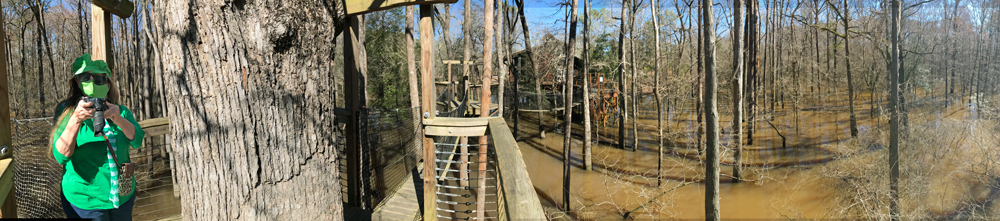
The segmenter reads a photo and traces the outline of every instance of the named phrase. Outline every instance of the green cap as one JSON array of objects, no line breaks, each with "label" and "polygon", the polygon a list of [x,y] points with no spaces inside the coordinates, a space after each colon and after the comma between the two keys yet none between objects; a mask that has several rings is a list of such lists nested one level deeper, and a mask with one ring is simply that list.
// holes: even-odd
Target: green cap
[{"label": "green cap", "polygon": [[110,71],[106,62],[102,60],[93,61],[90,54],[85,54],[77,58],[76,58],[73,64],[74,75],[78,75],[86,72],[97,73],[102,73],[106,74],[111,75],[111,71]]}]

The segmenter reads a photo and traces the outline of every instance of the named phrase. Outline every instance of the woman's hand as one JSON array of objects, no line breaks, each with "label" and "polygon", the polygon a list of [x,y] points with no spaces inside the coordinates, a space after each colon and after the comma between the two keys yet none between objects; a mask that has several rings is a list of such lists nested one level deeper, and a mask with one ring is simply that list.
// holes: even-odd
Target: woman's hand
[{"label": "woman's hand", "polygon": [[115,122],[117,124],[121,124],[117,121],[122,119],[121,116],[120,109],[119,105],[114,104],[110,102],[106,104],[109,106],[107,110],[104,111],[104,115],[105,119],[111,120]]},{"label": "woman's hand", "polygon": [[135,130],[136,126],[134,125],[125,118],[121,116],[120,106],[116,104],[110,103],[106,103],[109,107],[105,112],[105,119],[111,120],[118,126],[129,141],[133,141],[135,137]]},{"label": "woman's hand", "polygon": [[92,103],[81,100],[76,107],[71,117],[70,122],[78,126],[82,122],[87,119],[92,119],[95,111],[95,109],[91,107],[94,105]]}]

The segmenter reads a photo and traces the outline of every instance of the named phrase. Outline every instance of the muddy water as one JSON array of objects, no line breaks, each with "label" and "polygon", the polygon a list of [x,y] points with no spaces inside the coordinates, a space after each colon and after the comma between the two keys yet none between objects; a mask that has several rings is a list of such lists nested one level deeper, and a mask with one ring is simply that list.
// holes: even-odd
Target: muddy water
[{"label": "muddy water", "polygon": [[[535,114],[522,115],[520,148],[524,156],[532,181],[549,212],[557,217],[588,220],[619,218],[628,211],[635,218],[704,218],[704,185],[699,182],[704,178],[703,156],[698,153],[696,116],[691,104],[681,104],[686,107],[675,107],[664,113],[666,147],[662,173],[657,175],[656,112],[641,112],[638,119],[639,143],[635,152],[631,151],[632,142],[628,138],[626,150],[617,149],[617,122],[605,122],[607,127],[599,125],[594,128],[600,141],[593,148],[594,171],[584,171],[581,153],[582,140],[574,139],[571,161],[574,166],[572,171],[571,200],[575,213],[567,214],[558,211],[557,202],[562,202],[562,178],[561,174],[563,137],[553,126],[561,124],[561,120],[551,115],[543,117],[548,136],[544,139],[537,136],[538,122]],[[744,146],[744,177],[750,182],[732,183],[728,175],[732,174],[731,135],[732,122],[727,110],[720,109],[720,124],[724,129],[722,139],[722,184],[720,191],[722,218],[768,219],[779,218],[833,218],[830,209],[836,206],[833,190],[826,186],[818,168],[844,154],[876,150],[878,146],[859,149],[844,148],[851,139],[846,105],[832,106],[814,105],[792,109],[790,104],[787,109],[779,109],[770,120],[774,127],[762,121],[757,126],[753,144]],[[875,121],[869,115],[869,105],[860,103],[856,108],[860,133],[864,136],[875,128],[887,128],[886,119]],[[963,117],[962,110],[946,110],[928,114],[940,117]],[[811,103],[828,104],[847,103],[827,98]],[[660,195],[663,191],[688,182],[693,183]],[[583,134],[582,125],[574,124],[574,134]],[[659,188],[657,176],[664,180]],[[640,109],[655,110],[655,106]],[[631,135],[631,120],[627,129]],[[783,142],[779,133],[787,138]]]}]

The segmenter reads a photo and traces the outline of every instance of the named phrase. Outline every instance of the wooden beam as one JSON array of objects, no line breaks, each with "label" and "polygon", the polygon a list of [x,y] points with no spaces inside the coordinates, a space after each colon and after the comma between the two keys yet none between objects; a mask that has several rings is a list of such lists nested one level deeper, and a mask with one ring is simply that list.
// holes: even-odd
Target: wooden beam
[{"label": "wooden beam", "polygon": [[125,0],[91,0],[92,4],[99,7],[103,9],[103,11],[108,12],[112,14],[117,15],[121,18],[129,18],[132,14],[134,10],[134,5],[131,1]]},{"label": "wooden beam", "polygon": [[503,186],[501,194],[505,201],[506,210],[509,220],[546,220],[545,214],[533,185],[527,173],[527,169],[521,152],[516,141],[502,118],[496,117],[489,120],[489,130],[493,141],[497,158],[499,177],[499,186]]},{"label": "wooden beam", "polygon": [[[13,151],[12,145],[11,122],[9,103],[9,97],[10,89],[8,86],[8,81],[7,62],[0,62],[0,147],[5,147],[9,151]],[[0,199],[4,200],[0,208],[0,218],[17,218],[16,207],[16,195],[13,186],[12,159],[0,160],[1,173],[0,178]],[[0,61],[7,61],[7,47],[5,43],[0,48],[4,50],[0,54]],[[0,25],[0,42],[6,42],[6,30]],[[4,24],[3,16],[0,16],[0,24]]]},{"label": "wooden beam", "polygon": [[359,64],[365,61],[363,49],[363,39],[360,38],[360,29],[363,24],[358,16],[347,16],[347,25],[344,37],[344,62],[345,84],[345,98],[350,114],[349,121],[347,125],[346,146],[346,153],[348,181],[348,205],[359,207],[365,206],[361,201],[363,195],[360,184],[361,177],[360,170],[361,166],[360,153],[360,141],[358,131],[360,131],[360,115],[361,108],[365,103],[363,92],[365,90],[364,86],[361,82],[364,70],[364,64]]},{"label": "wooden beam", "polygon": [[13,166],[13,159],[9,158],[7,159],[0,160],[0,172],[3,172],[0,176],[0,199],[4,200],[2,205],[0,205],[0,215],[3,218],[17,218],[16,209],[16,195],[14,191]]},{"label": "wooden beam", "polygon": [[413,5],[427,5],[441,3],[446,3],[448,4],[457,2],[457,0],[345,0],[345,4],[348,16],[357,15],[399,7]]},{"label": "wooden beam", "polygon": [[488,120],[485,118],[461,118],[441,117],[436,118],[423,120],[423,124],[426,126],[440,126],[461,127],[487,126]]},{"label": "wooden beam", "polygon": [[469,137],[482,136],[486,134],[486,126],[461,127],[439,126],[425,126],[424,128],[426,136],[458,136]]},{"label": "wooden beam", "polygon": [[104,60],[107,64],[110,70],[114,73],[116,69],[114,68],[113,55],[110,50],[114,48],[112,44],[112,24],[111,20],[112,16],[110,12],[104,10],[100,7],[96,5],[92,5],[91,19],[92,51],[92,60]]},{"label": "wooden beam", "polygon": [[141,121],[138,122],[140,126],[140,127],[144,128],[149,127],[161,126],[165,125],[169,125],[169,118],[167,117],[163,117],[161,118],[157,118],[149,119]]},{"label": "wooden beam", "polygon": [[[434,85],[434,63],[433,61],[434,35],[432,19],[434,10],[433,5],[420,5],[420,18],[419,25],[421,57],[421,81],[422,85],[421,98],[421,114],[424,119],[434,119],[436,91]],[[424,220],[433,221],[437,221],[437,216],[436,212],[437,206],[435,170],[435,156],[434,152],[435,146],[431,137],[424,136],[423,141],[423,208],[424,210],[422,216]]]}]

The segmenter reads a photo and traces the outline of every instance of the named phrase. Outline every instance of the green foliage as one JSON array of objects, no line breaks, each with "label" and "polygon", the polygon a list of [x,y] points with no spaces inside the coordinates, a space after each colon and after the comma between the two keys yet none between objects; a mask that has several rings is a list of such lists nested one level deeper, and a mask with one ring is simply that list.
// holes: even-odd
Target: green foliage
[{"label": "green foliage", "polygon": [[409,107],[409,82],[406,64],[406,58],[404,26],[405,14],[403,8],[395,8],[395,9],[371,13],[366,15],[365,24],[365,45],[367,54],[368,74],[368,91],[370,96],[369,107],[380,109],[392,109]]}]

